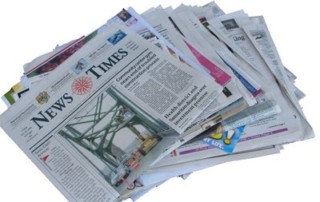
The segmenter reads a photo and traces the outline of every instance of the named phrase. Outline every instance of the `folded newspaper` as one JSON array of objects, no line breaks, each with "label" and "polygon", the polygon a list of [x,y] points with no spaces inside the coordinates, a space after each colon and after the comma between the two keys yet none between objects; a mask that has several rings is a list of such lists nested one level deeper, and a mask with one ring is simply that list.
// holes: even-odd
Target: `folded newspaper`
[{"label": "folded newspaper", "polygon": [[44,54],[24,65],[24,76],[2,98],[9,108],[0,116],[2,128],[33,162],[69,201],[120,201],[130,198],[135,201],[153,188],[176,176],[187,177],[193,172],[226,162],[278,153],[284,144],[311,138],[315,135],[303,112],[298,101],[306,95],[293,84],[297,77],[282,64],[263,17],[250,17],[242,11],[225,14],[214,1],[202,6],[190,6],[182,5],[176,8],[152,8],[139,15],[133,8],[123,9],[101,26],[89,34],[57,47],[52,52]]}]

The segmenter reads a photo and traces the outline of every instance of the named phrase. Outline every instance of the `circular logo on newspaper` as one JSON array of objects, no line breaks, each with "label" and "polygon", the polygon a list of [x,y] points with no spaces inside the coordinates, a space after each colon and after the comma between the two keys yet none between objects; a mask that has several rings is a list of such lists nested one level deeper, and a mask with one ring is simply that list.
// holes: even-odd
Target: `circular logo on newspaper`
[{"label": "circular logo on newspaper", "polygon": [[71,89],[72,87],[72,92],[77,95],[83,95],[89,93],[91,89],[93,84],[91,78],[89,77],[80,77],[76,79],[75,79],[72,84]]}]

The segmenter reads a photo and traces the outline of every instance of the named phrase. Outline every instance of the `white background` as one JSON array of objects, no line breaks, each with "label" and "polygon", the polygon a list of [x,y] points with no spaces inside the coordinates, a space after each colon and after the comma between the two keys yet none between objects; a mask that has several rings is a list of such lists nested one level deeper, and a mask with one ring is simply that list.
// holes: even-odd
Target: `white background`
[{"label": "white background", "polygon": [[[206,169],[193,174],[185,181],[177,178],[169,181],[145,195],[138,202],[182,201],[186,202],[237,201],[255,202],[274,201],[320,201],[320,195],[319,137],[310,140],[287,145],[281,154],[229,163]],[[123,7],[133,6],[140,13],[151,7],[159,5],[176,7],[181,3],[203,5],[210,0],[160,1],[153,0],[143,1],[117,0],[119,1],[97,0],[78,1],[64,0],[47,1],[41,0],[12,0],[10,1],[1,1],[0,6],[0,62],[1,66],[0,81],[0,94],[3,95],[14,83],[18,82],[23,72],[22,65],[39,55],[50,51],[57,45],[79,37],[90,32],[101,25],[109,18],[114,15]],[[320,131],[319,117],[320,112],[319,107],[319,59],[320,36],[319,27],[320,11],[316,0],[292,1],[266,0],[216,0],[222,9],[227,12],[243,9],[250,15],[264,15],[274,40],[284,64],[298,76],[297,85],[308,95],[301,102],[307,117],[317,136]],[[36,202],[51,201],[58,202],[67,201],[62,195],[30,161],[2,130],[0,132],[0,201],[7,202],[11,201]],[[1,114],[7,107],[0,102]]]}]

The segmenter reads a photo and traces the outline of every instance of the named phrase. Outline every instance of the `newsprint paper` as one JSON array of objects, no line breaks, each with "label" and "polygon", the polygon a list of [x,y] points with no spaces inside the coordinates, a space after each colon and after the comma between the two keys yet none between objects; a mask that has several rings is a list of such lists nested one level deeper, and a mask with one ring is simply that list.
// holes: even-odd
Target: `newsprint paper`
[{"label": "newsprint paper", "polygon": [[212,77],[207,77],[177,60],[171,57],[161,50],[124,26],[115,23],[96,36],[55,70],[50,76],[38,83],[12,107],[1,115],[1,126],[14,141],[65,196],[69,201],[114,201],[130,191],[130,187],[143,171],[174,149],[186,134],[196,135],[203,131],[200,126],[189,129],[190,125],[217,96],[222,91],[222,87],[216,83]]}]

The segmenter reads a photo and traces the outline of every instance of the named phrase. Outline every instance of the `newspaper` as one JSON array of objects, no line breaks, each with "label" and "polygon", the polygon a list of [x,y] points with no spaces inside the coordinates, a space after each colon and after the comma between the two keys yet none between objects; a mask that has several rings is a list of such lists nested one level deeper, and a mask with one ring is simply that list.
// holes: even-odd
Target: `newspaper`
[{"label": "newspaper", "polygon": [[[179,138],[202,111],[217,95],[221,88],[211,77],[206,77],[192,69],[183,67],[180,62],[172,58],[168,58],[166,54],[125,27],[117,24],[113,24],[78,51],[54,71],[50,77],[37,85],[25,96],[1,115],[1,126],[16,143],[64,195],[70,201],[112,201],[127,191],[137,177],[154,162],[170,151],[168,145],[179,142]],[[126,139],[121,138],[121,134],[126,134]],[[194,135],[199,132],[193,130]]]},{"label": "newspaper", "polygon": [[214,1],[200,7],[180,5],[176,8],[169,7],[164,9],[160,6],[148,10],[140,15],[132,8],[124,9],[92,33],[57,47],[51,52],[40,56],[24,66],[25,76],[2,97],[8,106],[12,105],[0,118],[1,126],[16,143],[63,194],[69,201],[121,201],[129,198],[136,200],[154,188],[174,177],[186,178],[194,172],[226,162],[279,153],[283,144],[314,137],[312,129],[304,115],[299,102],[305,95],[295,84],[296,75],[284,66],[281,61],[263,17],[250,17],[242,11],[225,14]]},{"label": "newspaper", "polygon": [[[117,16],[130,16],[124,19],[127,25],[134,29],[147,39],[151,40],[150,39],[150,37],[147,37],[148,35],[144,33],[149,33],[143,29],[145,29],[144,26],[144,24],[138,24],[143,20],[139,19],[130,9],[128,9],[132,12],[128,14],[125,10],[121,11]],[[224,124],[226,128],[229,127],[229,129],[236,128],[236,126],[238,126],[242,124],[246,124],[250,123],[250,122],[242,120],[242,121],[235,122],[232,124],[228,126],[228,124]],[[271,110],[265,114],[259,113],[262,114],[262,117],[266,117],[275,113],[277,113],[278,110]],[[246,118],[251,120],[251,122],[259,120],[258,118],[252,118],[255,116],[249,116]],[[220,115],[216,117],[218,118],[213,118],[213,120],[217,120],[221,121],[221,115]],[[210,122],[210,125],[213,125],[217,123],[218,122],[212,122],[212,120],[208,122]],[[192,16],[189,12],[188,14],[188,18],[189,20],[191,15]],[[180,13],[184,13],[181,10],[182,7],[178,7],[180,8]],[[195,155],[195,157],[199,158],[200,156]],[[131,15],[133,15],[137,18],[132,18],[134,17]],[[211,109],[214,107],[210,106]],[[180,28],[180,26],[182,25],[178,24]],[[209,41],[210,41],[208,37],[207,39]],[[229,121],[230,123],[233,121]],[[155,11],[154,8],[153,11]],[[151,10],[150,13],[152,13]],[[195,23],[195,21],[192,22]],[[220,103],[222,103],[221,100]],[[240,71],[242,70],[237,70]],[[246,79],[249,80],[251,79]]]}]

